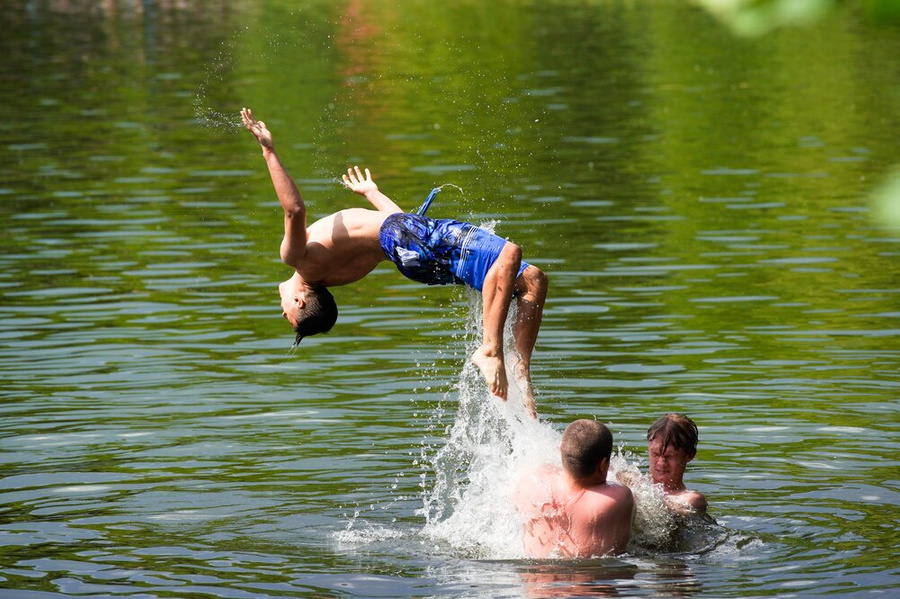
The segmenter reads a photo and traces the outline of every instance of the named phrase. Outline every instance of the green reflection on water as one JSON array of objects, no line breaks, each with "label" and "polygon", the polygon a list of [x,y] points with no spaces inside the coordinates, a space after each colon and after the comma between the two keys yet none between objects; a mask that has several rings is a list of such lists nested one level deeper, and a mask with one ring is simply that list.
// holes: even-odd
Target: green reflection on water
[{"label": "green reflection on water", "polygon": [[[306,567],[347,576],[359,562],[379,573],[418,577],[444,558],[388,547],[383,557],[333,550],[327,532],[346,526],[345,511],[368,504],[415,527],[415,501],[399,501],[384,485],[398,481],[398,495],[417,497],[420,447],[438,443],[453,414],[453,386],[463,362],[468,299],[459,290],[419,288],[383,266],[364,283],[336,291],[343,315],[334,333],[287,355],[291,333],[279,318],[275,284],[290,273],[277,261],[281,214],[254,142],[234,125],[238,108],[249,104],[272,127],[284,159],[317,217],[358,202],[335,179],[349,163],[367,164],[387,193],[411,209],[437,184],[453,183],[433,208],[435,215],[491,220],[551,275],[552,291],[534,368],[543,414],[557,423],[586,413],[615,422],[620,439],[641,454],[643,431],[657,413],[685,409],[702,425],[701,451],[691,471],[720,517],[752,521],[753,531],[802,561],[797,577],[822,570],[890,572],[897,358],[897,238],[872,224],[868,197],[897,163],[899,39],[889,25],[875,27],[849,9],[804,29],[780,30],[756,39],[736,39],[699,8],[678,2],[453,2],[189,3],[142,13],[75,4],[68,14],[55,3],[0,3],[7,21],[0,78],[8,96],[0,156],[0,287],[5,345],[2,360],[11,474],[115,475],[115,491],[74,500],[35,484],[4,504],[5,524],[49,525],[75,513],[86,520],[2,552],[4,574],[13,585],[54,592],[57,583],[7,573],[41,557],[102,562],[137,558],[174,577],[214,570],[223,553],[257,550],[284,567],[239,566],[223,587],[259,572],[261,582],[288,584]],[[700,578],[739,593],[777,593],[785,577],[752,587],[753,568],[730,562],[737,575],[700,567]],[[170,530],[151,517],[192,507],[223,518]],[[802,465],[839,453],[837,472]],[[83,530],[94,551],[71,548]],[[861,501],[841,487],[887,498]],[[859,433],[835,434],[828,426],[858,427]],[[153,552],[195,543],[190,552]],[[760,566],[775,569],[784,552]],[[284,544],[254,545],[273,536]]]}]

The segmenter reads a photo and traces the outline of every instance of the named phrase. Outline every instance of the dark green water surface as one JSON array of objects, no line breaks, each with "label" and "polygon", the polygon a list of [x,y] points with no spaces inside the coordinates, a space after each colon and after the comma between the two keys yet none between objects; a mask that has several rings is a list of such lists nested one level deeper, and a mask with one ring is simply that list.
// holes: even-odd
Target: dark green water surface
[{"label": "dark green water surface", "polygon": [[[875,219],[869,197],[900,161],[900,26],[871,21],[853,1],[810,26],[739,39],[695,4],[674,1],[244,2],[1,1],[0,94],[0,591],[10,597],[574,596],[888,596],[898,588],[900,336],[900,233]],[[543,430],[559,430],[576,417],[608,422],[627,458],[646,470],[644,433],[652,420],[669,411],[687,412],[700,425],[700,448],[685,480],[706,494],[722,532],[711,545],[684,553],[635,551],[619,559],[539,563],[519,559],[473,529],[434,535],[442,520],[430,508],[442,448],[458,415],[474,299],[460,289],[420,287],[383,265],[361,283],[334,290],[342,315],[331,335],[306,340],[291,354],[292,333],[281,317],[276,284],[291,275],[277,257],[283,219],[256,144],[237,124],[242,105],[266,121],[315,218],[365,201],[341,188],[337,178],[350,163],[369,166],[384,193],[411,210],[437,185],[449,183],[428,214],[492,223],[550,275],[551,291],[533,365]],[[456,489],[479,478],[464,455]],[[449,511],[479,508],[448,495]]]}]

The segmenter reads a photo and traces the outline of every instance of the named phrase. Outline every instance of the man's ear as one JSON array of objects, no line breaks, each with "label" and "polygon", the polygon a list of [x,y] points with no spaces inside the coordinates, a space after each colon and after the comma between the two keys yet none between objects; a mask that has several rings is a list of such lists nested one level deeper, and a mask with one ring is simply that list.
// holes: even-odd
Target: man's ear
[{"label": "man's ear", "polygon": [[607,474],[610,466],[611,458],[607,457],[600,460],[598,464],[597,471],[598,474]]},{"label": "man's ear", "polygon": [[294,299],[294,302],[298,309],[302,309],[305,308],[306,302],[304,298],[295,295],[293,299]]}]

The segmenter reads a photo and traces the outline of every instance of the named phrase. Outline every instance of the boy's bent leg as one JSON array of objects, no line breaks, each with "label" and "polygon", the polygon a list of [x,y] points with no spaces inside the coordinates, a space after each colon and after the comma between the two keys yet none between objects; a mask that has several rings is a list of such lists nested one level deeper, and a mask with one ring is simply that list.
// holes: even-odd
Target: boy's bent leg
[{"label": "boy's bent leg", "polygon": [[542,320],[542,315],[547,293],[548,283],[546,274],[536,267],[529,265],[516,282],[515,288],[517,293],[517,309],[516,320],[513,325],[513,331],[516,349],[520,359],[515,368],[516,375],[523,387],[523,400],[526,411],[532,418],[537,418],[530,369],[531,358]]},{"label": "boy's bent leg", "polygon": [[483,336],[482,345],[473,353],[471,360],[480,370],[493,394],[505,400],[507,398],[508,388],[503,352],[503,332],[521,260],[521,250],[516,244],[506,243],[497,259],[488,271],[482,290],[483,310]]}]

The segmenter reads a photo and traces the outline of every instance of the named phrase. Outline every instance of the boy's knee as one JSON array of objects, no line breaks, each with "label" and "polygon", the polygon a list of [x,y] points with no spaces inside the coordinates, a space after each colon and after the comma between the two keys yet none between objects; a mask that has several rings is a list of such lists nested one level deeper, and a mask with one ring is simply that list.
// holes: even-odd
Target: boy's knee
[{"label": "boy's knee", "polygon": [[546,295],[548,287],[548,277],[544,271],[532,265],[531,268],[530,276],[535,292],[542,297]]},{"label": "boy's knee", "polygon": [[546,297],[548,286],[548,277],[542,270],[530,264],[523,272],[519,282],[519,293],[526,293],[530,300],[542,304]]},{"label": "boy's knee", "polygon": [[502,253],[506,255],[508,259],[512,261],[516,261],[520,263],[522,258],[522,251],[520,247],[516,244],[511,242],[507,242],[502,249]]}]

